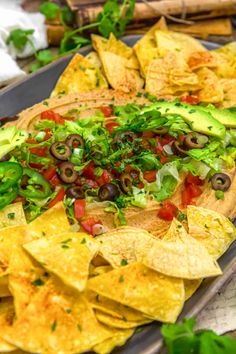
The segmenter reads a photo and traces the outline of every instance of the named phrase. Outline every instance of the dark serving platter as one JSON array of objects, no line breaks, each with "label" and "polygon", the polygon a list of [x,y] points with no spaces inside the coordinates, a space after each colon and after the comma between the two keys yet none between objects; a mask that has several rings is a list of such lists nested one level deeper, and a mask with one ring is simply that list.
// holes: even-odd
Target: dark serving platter
[{"label": "dark serving platter", "polygon": [[[48,98],[59,77],[69,62],[73,55],[71,54],[51,64],[22,80],[5,88],[0,91],[0,117],[13,116],[17,114],[24,109],[33,105],[38,102],[42,101],[43,99]],[[220,259],[219,263],[224,274],[218,277],[205,279],[202,284],[195,294],[187,301],[179,318],[180,319],[197,315],[223,286],[229,281],[236,269],[236,240]],[[160,331],[161,323],[155,322],[150,325],[144,326],[142,331],[136,334],[127,342],[125,346],[114,350],[114,354],[156,354],[161,350],[162,344]],[[122,39],[126,44],[132,47],[141,36],[127,36]],[[202,41],[203,44],[210,50],[220,47],[216,44]],[[85,55],[91,51],[91,46],[80,49],[79,53]]]}]

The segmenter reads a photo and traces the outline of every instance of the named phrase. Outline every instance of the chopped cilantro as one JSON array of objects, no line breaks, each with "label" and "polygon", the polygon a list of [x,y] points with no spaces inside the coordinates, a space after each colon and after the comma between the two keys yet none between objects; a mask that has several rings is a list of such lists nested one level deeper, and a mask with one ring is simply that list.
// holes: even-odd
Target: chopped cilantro
[{"label": "chopped cilantro", "polygon": [[72,239],[70,238],[67,239],[61,242],[63,244],[65,244],[72,241]]},{"label": "chopped cilantro", "polygon": [[7,215],[8,219],[13,220],[15,219],[15,214],[13,211],[12,213],[8,213]]},{"label": "chopped cilantro", "polygon": [[215,190],[215,195],[216,199],[220,200],[224,200],[224,192],[219,190],[217,190],[216,192]]},{"label": "chopped cilantro", "polygon": [[119,283],[125,282],[124,281],[124,276],[122,274],[119,278]]},{"label": "chopped cilantro", "polygon": [[70,248],[67,244],[63,244],[60,246],[64,249],[66,249]]},{"label": "chopped cilantro", "polygon": [[83,238],[80,243],[83,244],[87,243],[86,242],[86,239],[84,238]]},{"label": "chopped cilantro", "polygon": [[82,329],[82,328],[80,324],[77,324],[77,328],[81,333]]},{"label": "chopped cilantro", "polygon": [[57,321],[55,319],[51,326],[51,330],[53,333],[56,329],[57,325]]},{"label": "chopped cilantro", "polygon": [[34,286],[43,286],[45,284],[43,280],[39,278],[35,280],[30,283]]},{"label": "chopped cilantro", "polygon": [[128,263],[129,262],[125,259],[122,259],[120,265],[122,266],[126,266]]}]

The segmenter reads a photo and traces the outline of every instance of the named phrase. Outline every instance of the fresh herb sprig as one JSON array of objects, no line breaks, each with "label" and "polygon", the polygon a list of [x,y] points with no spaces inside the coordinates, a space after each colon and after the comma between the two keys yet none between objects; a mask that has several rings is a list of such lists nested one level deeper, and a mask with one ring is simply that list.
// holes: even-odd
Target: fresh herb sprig
[{"label": "fresh herb sprig", "polygon": [[69,53],[74,52],[82,47],[91,44],[90,40],[82,35],[84,31],[96,28],[101,35],[107,38],[111,32],[117,37],[122,36],[128,23],[129,23],[133,16],[136,0],[123,0],[121,6],[117,0],[108,0],[104,5],[102,10],[97,17],[97,21],[71,31],[68,26],[71,26],[74,22],[75,18],[75,14],[66,6],[61,7],[55,3],[51,2],[44,2],[40,7],[40,12],[43,13],[49,22],[58,18],[64,26],[66,30],[64,36],[61,41],[58,55],[54,55],[49,49],[36,51],[31,37],[34,32],[33,29],[24,30],[22,29],[16,29],[11,32],[7,40],[7,44],[12,43],[18,50],[22,51],[28,43],[33,49],[36,62],[31,66],[30,71],[33,72],[59,58]]},{"label": "fresh herb sprig", "polygon": [[161,330],[167,350],[168,354],[224,354],[231,354],[236,353],[236,341],[231,337],[226,335],[220,336],[211,330],[194,330],[196,322],[194,318],[186,319],[181,323],[179,324],[166,324],[162,326]]}]

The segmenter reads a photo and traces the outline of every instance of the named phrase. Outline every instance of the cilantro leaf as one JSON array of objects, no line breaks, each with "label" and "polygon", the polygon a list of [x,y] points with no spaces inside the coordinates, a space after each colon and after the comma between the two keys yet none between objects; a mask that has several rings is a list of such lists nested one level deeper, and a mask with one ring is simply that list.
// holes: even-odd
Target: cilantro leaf
[{"label": "cilantro leaf", "polygon": [[61,19],[63,24],[68,25],[73,25],[73,24],[75,20],[75,13],[67,6],[63,6],[61,9]]},{"label": "cilantro leaf", "polygon": [[230,354],[236,352],[236,341],[232,338],[228,336],[220,336],[210,330],[206,330],[194,331],[194,327],[196,322],[194,318],[192,318],[183,320],[183,323],[175,324],[166,324],[162,326],[161,331],[169,354],[217,354]]},{"label": "cilantro leaf", "polygon": [[39,8],[39,11],[45,16],[47,20],[53,20],[57,17],[60,12],[60,8],[56,3],[50,2],[47,1],[47,2],[42,3]]},{"label": "cilantro leaf", "polygon": [[7,44],[8,44],[12,43],[16,49],[20,50],[22,51],[25,47],[28,42],[30,42],[30,38],[29,37],[34,33],[34,29],[30,29],[26,30],[22,29],[16,29],[11,31],[9,36],[7,39]]}]

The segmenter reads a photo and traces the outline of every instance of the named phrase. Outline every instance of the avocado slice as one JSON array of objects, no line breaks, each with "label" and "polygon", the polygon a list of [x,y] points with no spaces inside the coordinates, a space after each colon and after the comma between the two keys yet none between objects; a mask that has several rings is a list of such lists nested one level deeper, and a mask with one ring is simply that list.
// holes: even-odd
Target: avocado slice
[{"label": "avocado slice", "polygon": [[0,145],[0,158],[1,158],[8,153],[18,147],[23,143],[24,143],[27,138],[28,138],[28,134],[26,131],[22,130],[18,130],[15,135],[12,139],[10,143]]},{"label": "avocado slice", "polygon": [[197,106],[193,106],[177,102],[166,102],[158,102],[151,106],[151,107],[156,109],[160,112],[162,116],[173,114],[176,114],[182,117],[185,122],[193,129],[193,131],[199,132],[210,136],[214,136],[219,138],[223,138],[225,136],[226,130],[224,125],[214,118],[213,118],[211,114],[205,111],[201,108]]},{"label": "avocado slice", "polygon": [[11,127],[3,128],[5,127],[0,128],[0,146],[4,144],[10,144],[16,132],[16,127],[14,126],[9,126]]},{"label": "avocado slice", "polygon": [[225,127],[230,128],[236,128],[236,114],[227,109],[216,109],[215,107],[207,106],[205,107],[201,107],[204,111],[211,114],[213,118],[214,118],[224,125]]}]

